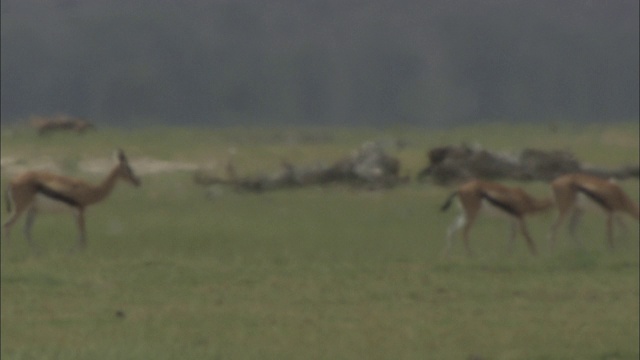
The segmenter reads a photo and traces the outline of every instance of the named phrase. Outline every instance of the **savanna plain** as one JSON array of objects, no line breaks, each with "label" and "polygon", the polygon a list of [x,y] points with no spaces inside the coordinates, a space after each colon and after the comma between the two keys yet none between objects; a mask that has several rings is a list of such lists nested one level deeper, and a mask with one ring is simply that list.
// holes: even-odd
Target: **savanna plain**
[{"label": "savanna plain", "polygon": [[[12,174],[25,169],[43,167],[98,183],[107,171],[112,150],[122,148],[144,183],[139,189],[120,182],[110,197],[87,211],[88,247],[85,252],[69,254],[77,234],[71,214],[40,215],[32,233],[41,251],[33,254],[22,237],[22,220],[14,230],[10,243],[2,239],[1,268],[1,353],[2,359],[538,359],[639,359],[639,233],[637,221],[626,218],[627,232],[617,231],[614,251],[606,248],[603,215],[588,212],[578,233],[584,245],[574,244],[564,228],[553,252],[546,238],[555,210],[527,219],[541,254],[531,257],[520,236],[512,255],[506,253],[508,227],[503,219],[483,216],[470,233],[475,256],[469,258],[458,241],[448,257],[441,256],[447,229],[459,211],[439,212],[439,207],[453,189],[414,181],[416,173],[427,165],[426,151],[434,146],[475,142],[490,150],[516,154],[525,147],[571,150],[582,162],[608,167],[639,163],[638,121],[626,124],[579,126],[513,125],[496,124],[440,130],[413,128],[210,128],[164,127],[129,129],[101,128],[83,135],[60,133],[39,137],[29,127],[2,127],[2,189]],[[391,189],[371,191],[335,184],[252,194],[237,192],[223,186],[208,188],[196,185],[191,177],[198,166],[224,175],[224,165],[232,152],[238,174],[249,175],[277,171],[283,158],[294,164],[331,163],[371,139],[385,144],[401,162],[401,173],[411,177],[411,182]],[[517,183],[535,196],[550,196],[548,185],[540,182]],[[639,196],[637,178],[619,183],[636,202]],[[182,165],[161,172],[149,163]]]}]

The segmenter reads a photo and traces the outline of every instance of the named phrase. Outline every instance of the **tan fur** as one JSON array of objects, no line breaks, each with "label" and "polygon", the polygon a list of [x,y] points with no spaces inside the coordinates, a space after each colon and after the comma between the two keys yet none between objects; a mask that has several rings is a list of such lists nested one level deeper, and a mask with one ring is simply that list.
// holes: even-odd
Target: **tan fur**
[{"label": "tan fur", "polygon": [[558,216],[551,228],[549,238],[553,247],[555,243],[556,235],[558,229],[568,216],[572,215],[571,233],[575,238],[575,230],[580,215],[583,209],[578,200],[582,197],[595,204],[604,211],[606,218],[606,239],[610,248],[614,248],[613,235],[613,222],[615,213],[625,213],[640,221],[640,213],[638,204],[631,200],[616,183],[591,175],[577,173],[560,176],[551,183],[558,212]]},{"label": "tan fur", "polygon": [[76,210],[77,220],[79,231],[78,248],[83,249],[86,245],[86,236],[84,216],[84,212],[87,207],[103,200],[110,194],[118,179],[122,179],[136,186],[140,186],[140,181],[129,165],[124,153],[120,150],[118,154],[118,162],[101,183],[94,185],[79,179],[64,176],[42,171],[29,171],[15,177],[11,180],[7,190],[8,199],[13,205],[13,214],[3,225],[4,233],[4,238],[8,241],[12,227],[25,211],[28,216],[25,225],[25,235],[29,243],[33,246],[30,231],[38,211],[44,210],[37,198],[46,197],[51,201],[61,203]]},{"label": "tan fur", "polygon": [[[531,214],[549,209],[552,205],[551,199],[537,199],[531,196],[521,189],[509,187],[496,183],[477,180],[473,180],[464,184],[450,197],[449,202],[457,195],[462,207],[462,213],[449,229],[447,237],[447,244],[446,253],[450,251],[453,236],[461,227],[463,231],[463,240],[467,253],[472,254],[469,245],[469,232],[483,207],[490,206],[507,215],[514,221],[510,240],[512,244],[516,234],[516,226],[518,226],[532,254],[537,253],[534,241],[529,234],[524,218]],[[443,206],[443,211],[448,207],[448,203]]]}]

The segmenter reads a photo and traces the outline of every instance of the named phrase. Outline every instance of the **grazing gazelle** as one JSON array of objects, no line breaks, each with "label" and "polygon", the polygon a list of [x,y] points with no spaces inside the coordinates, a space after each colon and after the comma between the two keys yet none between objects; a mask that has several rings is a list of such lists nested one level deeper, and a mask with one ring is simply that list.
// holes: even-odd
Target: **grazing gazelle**
[{"label": "grazing gazelle", "polygon": [[606,238],[610,248],[614,248],[613,235],[613,226],[614,216],[616,212],[626,213],[640,221],[640,215],[639,206],[626,195],[619,185],[614,182],[591,175],[577,173],[560,176],[551,183],[558,212],[558,216],[551,228],[549,237],[552,246],[554,247],[557,230],[566,218],[571,214],[570,225],[571,236],[575,238],[575,230],[586,204],[582,198],[586,198],[603,210],[606,216]]},{"label": "grazing gazelle", "polygon": [[116,152],[118,162],[101,183],[94,185],[79,179],[63,176],[43,171],[30,171],[19,175],[12,179],[7,189],[7,207],[10,212],[13,204],[13,215],[3,224],[4,239],[9,240],[11,228],[26,210],[26,218],[24,232],[29,245],[34,249],[34,244],[31,237],[31,228],[38,211],[47,211],[47,205],[54,203],[68,209],[74,210],[77,220],[77,225],[79,229],[78,248],[82,251],[86,246],[86,238],[84,212],[87,207],[103,200],[109,195],[118,179],[123,179],[136,186],[140,186],[140,181],[129,165],[126,157],[121,149]]},{"label": "grazing gazelle", "polygon": [[80,134],[84,133],[86,130],[94,128],[94,125],[82,118],[76,118],[65,115],[59,115],[52,117],[34,117],[32,120],[32,125],[37,131],[39,135],[45,135],[54,131],[65,130],[74,131]]},{"label": "grazing gazelle", "polygon": [[489,209],[494,208],[498,213],[507,215],[512,221],[510,237],[510,246],[512,246],[516,235],[517,225],[523,235],[532,254],[536,256],[536,248],[525,224],[524,217],[531,214],[549,209],[553,204],[552,199],[536,199],[519,188],[512,188],[496,183],[477,180],[472,180],[459,187],[457,191],[451,194],[441,208],[442,212],[449,208],[453,200],[457,196],[463,211],[447,231],[447,245],[444,252],[448,254],[452,245],[452,240],[455,233],[462,228],[464,245],[468,254],[472,254],[469,244],[469,232],[480,211],[485,207]]}]

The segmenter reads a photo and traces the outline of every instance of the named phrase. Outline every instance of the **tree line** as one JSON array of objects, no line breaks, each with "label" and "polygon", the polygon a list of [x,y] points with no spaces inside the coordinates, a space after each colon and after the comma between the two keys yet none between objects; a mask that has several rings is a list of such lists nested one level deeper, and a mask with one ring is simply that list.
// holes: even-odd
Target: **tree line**
[{"label": "tree line", "polygon": [[542,0],[428,0],[307,0],[213,0],[2,0],[1,113],[3,123],[16,121],[34,114],[64,113],[91,118],[97,122],[119,125],[136,123],[240,124],[330,124],[378,125],[407,124],[441,126],[486,120],[519,121],[613,121],[639,118],[638,1]]}]

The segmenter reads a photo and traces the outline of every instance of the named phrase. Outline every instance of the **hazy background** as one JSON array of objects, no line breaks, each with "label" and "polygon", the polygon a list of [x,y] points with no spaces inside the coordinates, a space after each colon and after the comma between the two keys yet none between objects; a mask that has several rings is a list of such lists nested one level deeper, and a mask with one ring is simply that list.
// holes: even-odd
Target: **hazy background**
[{"label": "hazy background", "polygon": [[386,126],[398,124],[440,126],[482,121],[560,121],[609,122],[639,119],[639,0],[375,0],[359,1],[335,0],[1,0],[1,116],[3,125],[33,116],[60,113],[89,117],[99,124],[125,125],[168,124],[230,125],[234,124],[321,125],[344,124]]}]

